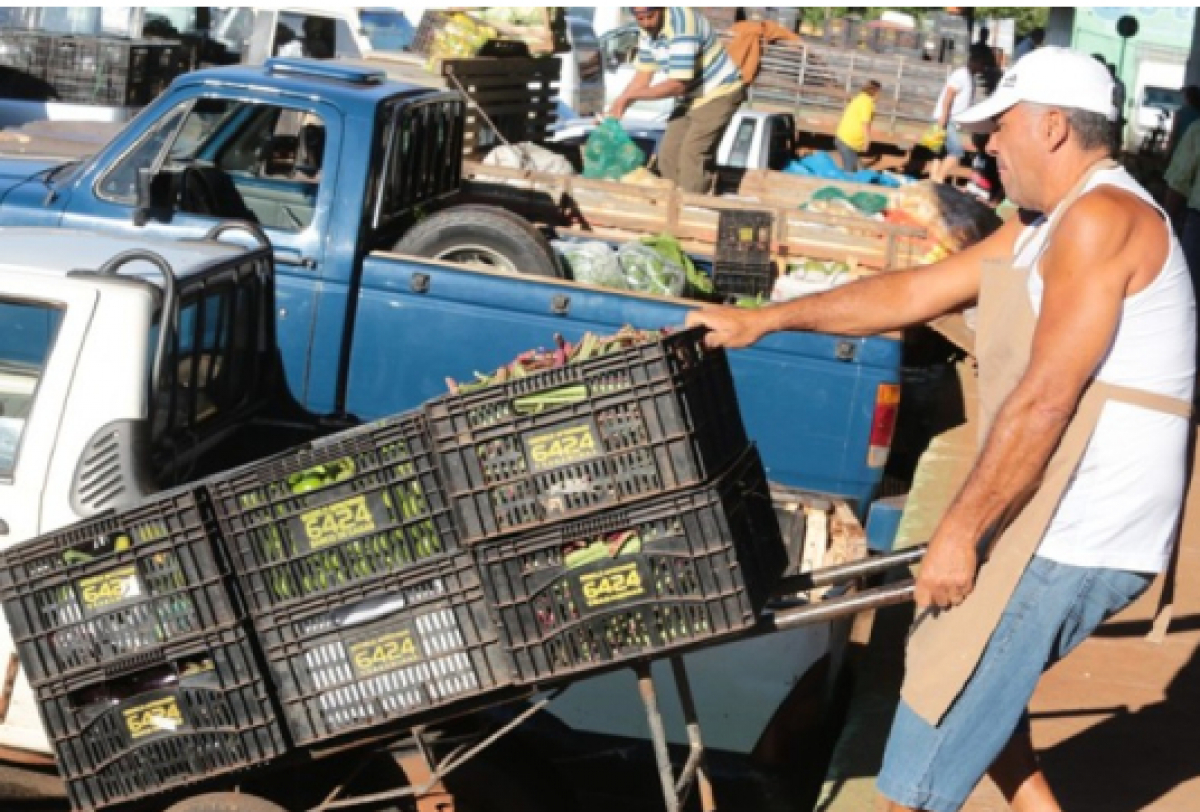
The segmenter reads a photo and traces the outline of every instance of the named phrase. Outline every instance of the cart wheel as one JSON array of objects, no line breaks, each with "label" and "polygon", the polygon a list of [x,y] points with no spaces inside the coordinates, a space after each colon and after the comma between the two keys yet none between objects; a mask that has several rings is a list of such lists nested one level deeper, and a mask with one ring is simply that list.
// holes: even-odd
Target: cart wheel
[{"label": "cart wheel", "polygon": [[168,808],[165,812],[288,812],[284,808],[268,800],[252,795],[229,792],[221,792],[194,796],[181,801]]}]

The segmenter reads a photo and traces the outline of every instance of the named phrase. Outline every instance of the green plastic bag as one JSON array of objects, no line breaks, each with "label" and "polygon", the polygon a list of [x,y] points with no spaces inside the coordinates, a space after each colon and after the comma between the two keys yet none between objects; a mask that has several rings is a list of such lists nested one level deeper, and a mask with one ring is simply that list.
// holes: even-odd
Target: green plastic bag
[{"label": "green plastic bag", "polygon": [[888,198],[880,194],[869,192],[857,192],[850,196],[849,200],[858,210],[868,215],[875,215],[880,213],[888,208]]},{"label": "green plastic bag", "polygon": [[617,119],[610,117],[604,120],[589,136],[583,151],[584,177],[591,179],[618,179],[637,168],[644,165],[646,159],[643,152],[623,129]]},{"label": "green plastic bag", "polygon": [[711,278],[698,270],[687,253],[683,251],[681,244],[673,235],[664,233],[654,236],[642,237],[641,243],[653,249],[666,260],[684,268],[687,284],[685,294],[691,298],[711,298],[714,291]]}]

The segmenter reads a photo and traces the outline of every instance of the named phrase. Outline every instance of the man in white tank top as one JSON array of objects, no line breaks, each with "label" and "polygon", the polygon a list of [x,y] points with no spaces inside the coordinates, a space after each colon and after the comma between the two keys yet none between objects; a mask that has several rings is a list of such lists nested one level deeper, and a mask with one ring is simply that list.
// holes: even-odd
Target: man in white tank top
[{"label": "man in white tank top", "polygon": [[[1167,564],[1182,506],[1189,425],[1186,414],[1195,378],[1196,306],[1186,264],[1163,213],[1124,170],[1100,168],[1109,156],[1111,127],[1117,116],[1112,78],[1095,60],[1068,49],[1046,47],[1025,57],[1002,77],[992,97],[956,118],[965,129],[992,133],[988,143],[1010,197],[1024,212],[977,245],[935,265],[874,276],[840,288],[757,310],[707,307],[689,315],[688,324],[708,326],[711,346],[744,347],[777,330],[806,330],[865,336],[921,323],[977,304],[986,264],[995,261],[1029,270],[1016,289],[1016,304],[1027,293],[1034,320],[1028,363],[1018,368],[1011,390],[999,403],[973,469],[932,537],[915,585],[918,613],[953,615],[977,584],[980,544],[1011,509],[1035,502],[1049,479],[1047,465],[1082,414],[1081,403],[1101,404],[1086,446],[1078,442],[1077,463],[1030,548],[1037,551],[999,607],[997,624],[985,631],[983,651],[949,708],[933,722],[901,700],[878,785],[893,810],[956,811],[987,771],[1018,812],[1060,809],[1037,765],[1024,712],[1042,670],[1087,637],[1100,622],[1132,601]],[[1090,392],[1118,390],[1164,408],[1096,397]],[[1001,559],[1002,537],[988,559]]]}]

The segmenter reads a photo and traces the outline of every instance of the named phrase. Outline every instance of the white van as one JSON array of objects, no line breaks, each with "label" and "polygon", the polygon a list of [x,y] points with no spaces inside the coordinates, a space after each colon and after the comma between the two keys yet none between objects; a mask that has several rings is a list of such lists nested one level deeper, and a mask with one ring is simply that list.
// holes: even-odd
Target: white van
[{"label": "white van", "polygon": [[399,8],[389,7],[302,8],[298,7],[272,8],[240,8],[233,9],[220,20],[214,37],[232,54],[239,54],[243,63],[260,64],[273,55],[318,57],[368,58],[373,53],[402,51],[409,45],[415,32],[412,24]]}]

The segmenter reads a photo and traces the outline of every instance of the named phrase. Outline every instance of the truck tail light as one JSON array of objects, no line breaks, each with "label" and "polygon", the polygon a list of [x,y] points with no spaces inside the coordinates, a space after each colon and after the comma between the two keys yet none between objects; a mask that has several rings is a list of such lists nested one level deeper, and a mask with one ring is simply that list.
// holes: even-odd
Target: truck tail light
[{"label": "truck tail light", "polygon": [[896,384],[881,384],[878,388],[871,429],[868,453],[868,467],[881,468],[886,464],[894,437],[900,401],[900,386]]}]

